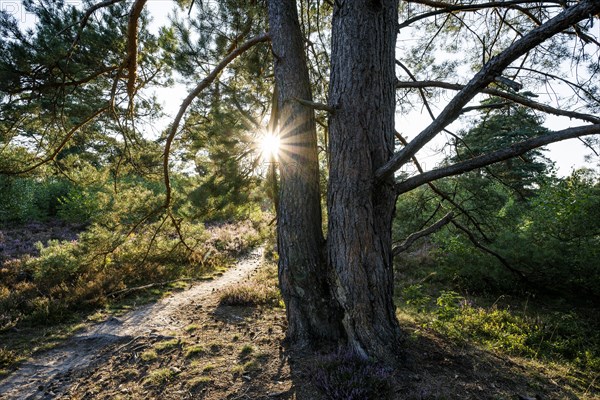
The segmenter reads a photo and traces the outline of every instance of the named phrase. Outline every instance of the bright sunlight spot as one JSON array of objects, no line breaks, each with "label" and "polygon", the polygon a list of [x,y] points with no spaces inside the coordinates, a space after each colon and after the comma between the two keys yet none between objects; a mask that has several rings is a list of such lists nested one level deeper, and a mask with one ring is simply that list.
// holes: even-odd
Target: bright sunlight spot
[{"label": "bright sunlight spot", "polygon": [[267,161],[277,157],[280,145],[280,140],[278,136],[269,133],[265,133],[262,137],[260,143],[260,148],[263,159]]}]

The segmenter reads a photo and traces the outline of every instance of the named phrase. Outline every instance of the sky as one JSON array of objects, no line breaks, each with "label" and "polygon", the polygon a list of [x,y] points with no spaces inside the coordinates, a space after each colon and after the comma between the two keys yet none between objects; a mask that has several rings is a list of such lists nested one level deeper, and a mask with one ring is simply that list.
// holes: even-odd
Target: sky
[{"label": "sky", "polygon": [[[583,157],[591,152],[578,140],[572,139],[547,146],[548,151],[546,155],[556,163],[558,175],[563,176],[569,175],[574,169],[588,165]],[[396,123],[397,130],[412,138],[431,121],[426,112],[414,111],[408,114],[397,114]],[[148,0],[146,7],[152,17],[151,29],[157,32],[159,27],[170,23],[168,18],[175,4],[172,0]],[[158,99],[165,99],[162,103],[167,115],[175,116],[183,99],[187,94],[188,89],[180,85],[173,88],[162,88],[156,92]],[[418,158],[425,169],[433,169],[442,157],[438,150],[446,141],[445,137],[440,136],[429,145],[418,153]],[[36,25],[35,17],[24,10],[20,0],[0,0],[0,9],[6,11],[12,15],[25,26]],[[552,130],[558,130],[582,124],[578,121],[572,121],[567,118],[561,117],[548,116],[544,125]],[[454,131],[460,130],[463,126],[458,122],[449,127]],[[80,0],[65,0],[67,4],[81,5]],[[165,127],[169,124],[170,119],[163,120]],[[438,112],[441,111],[442,104],[438,104]],[[152,134],[157,134],[155,130]]]},{"label": "sky", "polygon": [[[583,157],[590,152],[578,139],[572,139],[547,146],[547,156],[557,163],[558,176],[567,176],[575,169],[588,165]],[[412,138],[421,130],[428,125],[431,120],[427,113],[414,111],[407,115],[397,114],[396,126],[398,131],[409,132]],[[169,0],[149,0],[147,5],[153,18],[153,26],[157,27],[168,24],[168,15],[172,14],[173,2]],[[421,163],[426,169],[433,169],[442,157],[438,150],[446,140],[443,136],[417,154]],[[558,130],[582,124],[577,121],[571,121],[567,118],[561,117],[548,116],[544,125],[552,130]],[[181,87],[170,93],[171,99],[178,97],[182,99],[188,94]],[[171,101],[165,106],[171,115],[177,112],[178,105],[182,102]],[[463,127],[455,123],[452,127],[457,131]]]}]

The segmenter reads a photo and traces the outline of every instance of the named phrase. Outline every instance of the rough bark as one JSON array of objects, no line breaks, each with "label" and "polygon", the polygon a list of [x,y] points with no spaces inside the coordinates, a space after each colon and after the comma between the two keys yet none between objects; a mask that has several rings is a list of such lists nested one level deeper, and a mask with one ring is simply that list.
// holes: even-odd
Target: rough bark
[{"label": "rough bark", "polygon": [[359,355],[387,359],[400,353],[401,334],[393,302],[393,279],[391,227],[396,196],[392,179],[388,178],[379,182],[375,181],[375,171],[386,163],[393,155],[395,99],[395,73],[394,66],[398,0],[359,0],[335,2],[332,31],[332,59],[330,87],[330,102],[336,111],[330,118],[329,132],[330,174],[328,193],[328,230],[327,247],[335,295],[343,309],[343,325],[350,345]]},{"label": "rough bark", "polygon": [[275,79],[279,94],[279,118],[280,151],[279,158],[280,182],[279,211],[277,227],[279,255],[279,279],[288,319],[287,338],[297,345],[314,345],[326,340],[338,340],[341,334],[340,313],[330,292],[327,279],[320,199],[316,128],[313,109],[295,99],[312,100],[312,96],[301,31],[295,1],[271,0],[269,4],[269,18],[270,32],[275,62]]},{"label": "rough bark", "polygon": [[128,22],[127,35],[127,59],[126,63],[128,70],[127,92],[129,97],[130,110],[133,110],[133,100],[136,90],[138,48],[138,28],[139,18],[147,0],[136,0],[131,9]]}]

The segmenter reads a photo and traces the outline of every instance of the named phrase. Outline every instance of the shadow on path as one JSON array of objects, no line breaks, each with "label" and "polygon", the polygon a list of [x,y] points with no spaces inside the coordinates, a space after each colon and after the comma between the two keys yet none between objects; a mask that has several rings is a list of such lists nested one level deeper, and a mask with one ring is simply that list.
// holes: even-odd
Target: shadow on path
[{"label": "shadow on path", "polygon": [[178,311],[186,305],[204,302],[217,291],[241,281],[250,273],[259,267],[262,255],[262,249],[257,249],[240,259],[236,265],[214,280],[199,282],[187,290],[176,293],[153,304],[145,305],[119,317],[110,317],[107,321],[93,325],[70,338],[56,348],[39,354],[24,363],[15,371],[0,382],[0,399],[49,399],[54,398],[67,391],[76,377],[84,370],[98,365],[121,346],[138,338],[160,337],[164,332],[183,329],[184,322],[178,318]]}]

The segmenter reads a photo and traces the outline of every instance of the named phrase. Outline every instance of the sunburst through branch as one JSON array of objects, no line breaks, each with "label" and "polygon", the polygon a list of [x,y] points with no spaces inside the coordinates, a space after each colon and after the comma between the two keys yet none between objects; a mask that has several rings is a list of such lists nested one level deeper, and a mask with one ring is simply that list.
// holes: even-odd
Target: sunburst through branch
[{"label": "sunburst through branch", "polygon": [[276,135],[272,133],[266,132],[258,139],[260,140],[259,145],[262,158],[266,161],[270,161],[278,158],[280,147],[280,138]]}]

